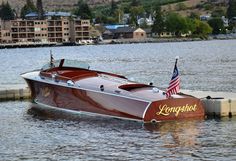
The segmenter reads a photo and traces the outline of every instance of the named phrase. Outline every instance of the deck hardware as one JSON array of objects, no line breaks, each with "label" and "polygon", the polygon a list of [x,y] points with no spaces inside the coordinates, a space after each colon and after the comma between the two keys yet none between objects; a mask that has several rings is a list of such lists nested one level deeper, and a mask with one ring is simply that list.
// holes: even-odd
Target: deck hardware
[{"label": "deck hardware", "polygon": [[115,90],[115,94],[116,93],[120,94],[122,92],[118,90]]},{"label": "deck hardware", "polygon": [[156,124],[158,121],[156,119],[152,119],[151,122],[151,123]]},{"label": "deck hardware", "polygon": [[152,88],[153,93],[159,93],[159,89],[157,87],[153,87],[155,88]]},{"label": "deck hardware", "polygon": [[104,91],[104,85],[100,85],[100,90],[103,91]]},{"label": "deck hardware", "polygon": [[74,86],[74,82],[72,80],[68,80],[67,83],[68,86]]}]

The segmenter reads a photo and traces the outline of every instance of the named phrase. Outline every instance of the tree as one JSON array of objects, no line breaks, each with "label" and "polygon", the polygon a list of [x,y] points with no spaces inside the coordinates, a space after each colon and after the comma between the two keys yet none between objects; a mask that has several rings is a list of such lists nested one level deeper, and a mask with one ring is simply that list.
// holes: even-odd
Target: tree
[{"label": "tree", "polygon": [[162,31],[163,33],[165,25],[163,14],[163,12],[161,11],[161,7],[158,5],[156,5],[154,12],[154,23],[152,27],[152,32],[157,33],[160,35]]},{"label": "tree", "polygon": [[226,15],[225,11],[221,8],[217,8],[219,9],[216,9],[211,13],[212,17],[221,17]]},{"label": "tree", "polygon": [[189,18],[194,19],[199,19],[200,17],[200,15],[194,12],[191,12],[189,16]]},{"label": "tree", "polygon": [[187,9],[187,5],[186,7],[185,3],[179,2],[181,3],[177,3],[175,8],[177,9],[175,10],[181,11],[182,10],[186,10]]},{"label": "tree", "polygon": [[14,13],[11,7],[8,2],[6,3],[3,2],[1,6],[0,13],[0,18],[3,20],[13,20],[15,18]]},{"label": "tree", "polygon": [[188,32],[189,32],[193,33],[196,29],[195,19],[193,19],[186,17],[188,18],[184,18],[186,19],[187,27]]},{"label": "tree", "polygon": [[143,15],[144,9],[142,6],[135,6],[130,8],[130,12],[131,18],[130,23],[135,26],[138,26],[137,20],[139,15],[140,16],[142,13]]},{"label": "tree", "polygon": [[167,15],[166,20],[166,27],[167,31],[172,32],[174,32],[176,36],[180,36],[181,34],[188,33],[189,31],[187,23],[185,18],[175,13],[171,13]]},{"label": "tree", "polygon": [[208,34],[212,33],[212,29],[209,25],[208,23],[195,19],[194,22],[194,23],[196,27],[195,31],[193,32],[195,35],[204,36],[202,37],[207,37],[208,35]]},{"label": "tree", "polygon": [[79,18],[86,19],[92,19],[92,13],[90,8],[87,3],[86,3],[82,0],[80,0],[78,3],[78,7],[75,12],[76,15],[79,16],[81,17]]},{"label": "tree", "polygon": [[21,18],[23,18],[24,19],[26,14],[33,12],[36,12],[37,10],[35,6],[32,1],[33,0],[26,0],[26,3],[21,10]]},{"label": "tree", "polygon": [[117,3],[113,0],[111,2],[111,4],[110,15],[114,15],[116,11],[118,8]]},{"label": "tree", "polygon": [[225,33],[225,29],[224,24],[221,18],[212,18],[214,19],[210,19],[208,22],[208,23],[212,28],[213,29],[212,33],[214,34],[218,34]]},{"label": "tree", "polygon": [[117,10],[116,8],[114,15],[115,13],[116,22],[121,23],[122,18],[124,14],[123,10],[119,8]]},{"label": "tree", "polygon": [[227,15],[229,19],[234,18],[232,17],[236,17],[236,0],[229,0],[229,1],[228,5],[229,3],[227,10]]},{"label": "tree", "polygon": [[133,5],[133,7],[136,6],[136,7],[141,5],[140,1],[138,0],[132,0],[130,4],[131,8]]},{"label": "tree", "polygon": [[37,0],[36,6],[37,6],[38,15],[38,19],[41,19],[39,20],[44,19],[44,12],[43,7],[42,0]]}]

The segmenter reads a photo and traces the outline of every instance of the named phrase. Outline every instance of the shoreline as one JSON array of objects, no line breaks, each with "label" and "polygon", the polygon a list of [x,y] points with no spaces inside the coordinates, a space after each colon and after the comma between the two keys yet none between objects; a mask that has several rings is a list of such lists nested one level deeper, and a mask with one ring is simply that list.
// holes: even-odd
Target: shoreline
[{"label": "shoreline", "polygon": [[183,42],[202,41],[221,40],[232,40],[236,39],[236,34],[222,34],[218,35],[212,35],[205,39],[203,39],[199,37],[193,38],[187,37],[189,38],[183,37],[185,38],[178,38],[174,37],[170,38],[156,38],[136,39],[113,39],[105,40],[100,42],[89,44],[68,43],[16,43],[0,44],[0,49],[22,48],[29,48],[48,47],[55,47],[70,46],[74,46],[93,45],[100,45],[119,44],[125,44],[152,43],[157,43],[176,42]]}]

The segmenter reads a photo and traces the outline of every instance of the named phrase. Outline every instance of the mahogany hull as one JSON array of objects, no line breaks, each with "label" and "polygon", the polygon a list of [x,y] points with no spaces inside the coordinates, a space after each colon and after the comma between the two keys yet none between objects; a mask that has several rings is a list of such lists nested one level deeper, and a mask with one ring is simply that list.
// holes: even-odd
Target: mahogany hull
[{"label": "mahogany hull", "polygon": [[167,99],[156,101],[148,101],[140,99],[129,97],[123,96],[119,94],[110,94],[105,92],[82,89],[78,88],[74,88],[69,86],[62,86],[54,84],[27,79],[26,80],[31,90],[32,95],[32,99],[37,103],[42,104],[60,109],[71,110],[77,112],[86,112],[127,119],[148,122],[171,120],[183,119],[190,118],[203,118],[205,114],[204,109],[202,105],[200,100],[192,97]]}]

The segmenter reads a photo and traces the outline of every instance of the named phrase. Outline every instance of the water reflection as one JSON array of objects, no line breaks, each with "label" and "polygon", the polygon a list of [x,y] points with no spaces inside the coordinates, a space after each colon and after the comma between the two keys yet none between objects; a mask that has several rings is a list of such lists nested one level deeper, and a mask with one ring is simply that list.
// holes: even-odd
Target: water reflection
[{"label": "water reflection", "polygon": [[100,116],[90,116],[83,114],[78,114],[62,112],[54,109],[43,109],[39,106],[35,104],[31,104],[28,110],[28,114],[32,116],[33,118],[43,120],[56,120],[73,121],[73,124],[76,124],[82,126],[101,127],[105,129],[110,129],[114,131],[134,130],[149,133],[151,134],[153,139],[157,140],[162,143],[163,147],[167,148],[182,147],[195,147],[199,145],[197,139],[200,134],[200,130],[203,125],[201,120],[187,120],[177,121],[159,122],[155,124],[144,124],[141,122],[131,121],[119,119],[102,117]]},{"label": "water reflection", "polygon": [[164,122],[160,122],[157,124],[146,124],[144,125],[147,130],[154,132],[158,132],[160,135],[160,140],[163,140],[164,145],[163,146],[172,148],[173,147],[193,147],[198,145],[197,137],[200,135],[200,130],[202,125],[200,120],[185,120],[181,121],[174,121]]}]

